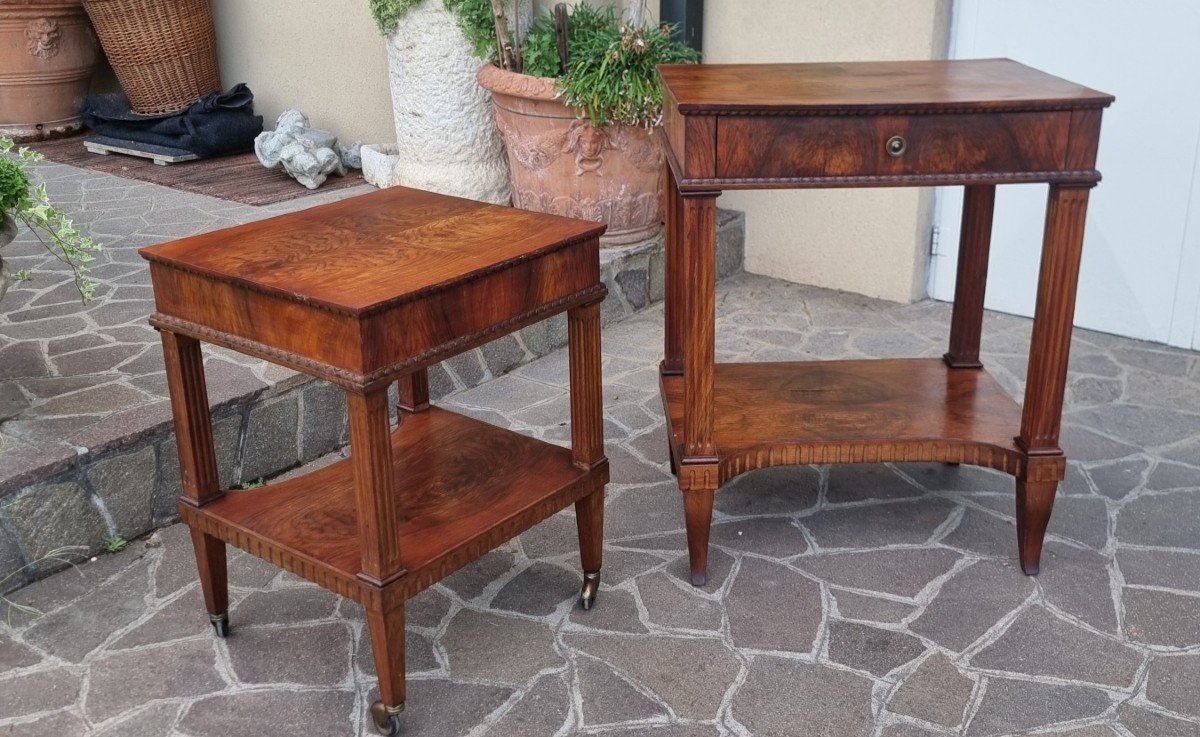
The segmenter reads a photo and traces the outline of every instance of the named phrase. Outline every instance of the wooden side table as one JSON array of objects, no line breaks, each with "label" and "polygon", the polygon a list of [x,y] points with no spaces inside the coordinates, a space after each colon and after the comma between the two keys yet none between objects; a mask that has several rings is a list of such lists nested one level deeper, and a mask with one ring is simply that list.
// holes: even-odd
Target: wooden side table
[{"label": "wooden side table", "polygon": [[[751,469],[790,464],[919,461],[975,464],[1015,475],[1019,553],[1024,572],[1035,576],[1057,485],[1066,472],[1059,434],[1088,193],[1101,177],[1095,166],[1102,112],[1115,98],[1004,59],[966,61],[771,65],[667,65],[659,68],[665,84],[667,267],[665,351],[660,380],[671,432],[670,452],[684,499],[693,585],[704,585],[714,492],[726,481]],[[945,359],[751,364],[715,364],[715,198],[725,189],[915,186],[962,185],[966,187],[956,296]],[[1049,200],[1024,406],[1015,403],[982,368],[979,351],[989,245],[996,184],[1049,182]]]},{"label": "wooden side table", "polygon": [[[598,240],[604,226],[401,188],[392,189],[146,249],[157,305],[150,322],[161,331],[182,469],[181,515],[191,529],[206,606],[219,636],[228,631],[225,545],[230,543],[365,606],[381,693],[370,712],[381,732],[395,735],[405,698],[405,600],[571,503],[576,507],[584,581],[581,604],[589,609],[597,594],[601,564],[604,487],[610,475],[603,447],[599,305],[607,292],[599,279]],[[346,390],[352,457],[302,477],[246,491],[220,489],[200,341],[231,348],[332,382]],[[561,448],[429,405],[427,366],[436,362],[563,311],[568,313],[572,448]],[[397,380],[400,388],[399,426],[389,427],[388,387]]]}]

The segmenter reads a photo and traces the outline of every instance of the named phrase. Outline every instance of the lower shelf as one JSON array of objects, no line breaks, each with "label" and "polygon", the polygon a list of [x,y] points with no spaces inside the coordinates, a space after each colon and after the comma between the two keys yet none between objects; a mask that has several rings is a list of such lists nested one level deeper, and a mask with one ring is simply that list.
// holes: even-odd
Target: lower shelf
[{"label": "lower shelf", "polygon": [[[406,416],[392,438],[396,498],[402,516],[398,532],[402,562],[408,572],[403,585],[410,595],[602,486],[609,476],[606,462],[586,471],[573,465],[570,450],[435,407]],[[189,524],[346,595],[353,596],[361,561],[352,467],[347,459],[306,475],[256,489],[228,492],[221,498],[197,509],[183,506],[184,518]]]},{"label": "lower shelf", "polygon": [[[715,369],[714,405],[714,437],[718,460],[719,485],[741,473],[758,468],[780,465],[872,462],[952,462],[991,467],[1015,475],[1021,472],[1026,459],[1013,443],[1021,422],[1021,408],[985,370],[948,368],[941,359],[878,360],[733,364],[718,364]],[[666,374],[662,378],[663,397],[672,432],[671,450],[677,463],[683,456],[683,376]]]}]

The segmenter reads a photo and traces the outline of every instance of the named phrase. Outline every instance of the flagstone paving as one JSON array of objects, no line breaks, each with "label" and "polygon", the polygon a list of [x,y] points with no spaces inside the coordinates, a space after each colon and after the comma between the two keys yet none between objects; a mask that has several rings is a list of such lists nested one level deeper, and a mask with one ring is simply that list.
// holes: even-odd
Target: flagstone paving
[{"label": "flagstone paving", "polygon": [[[606,431],[614,478],[608,492],[605,582],[594,611],[574,608],[578,577],[572,514],[564,512],[422,594],[408,605],[408,735],[682,737],[746,736],[881,737],[1036,734],[1087,737],[1200,736],[1200,355],[1083,331],[1074,343],[1064,442],[1073,459],[1056,506],[1040,578],[1025,578],[1016,563],[1012,479],[981,469],[924,464],[770,469],[741,477],[718,494],[709,586],[688,586],[681,503],[669,471],[655,365],[661,352],[661,307],[609,327],[604,331]],[[10,597],[45,612],[36,618],[13,612],[0,628],[0,735],[121,735],[125,737],[372,734],[363,717],[375,687],[361,608],[239,552],[231,557],[232,636],[215,640],[204,616],[185,528],[176,524],[124,550],[27,586]],[[718,349],[721,359],[762,360],[940,354],[950,315],[943,304],[896,305],[743,274],[720,288]],[[556,442],[566,441],[566,356],[560,351],[473,389],[452,393],[441,404]],[[991,314],[985,329],[986,362],[1010,392],[1020,395],[1029,320]]]}]

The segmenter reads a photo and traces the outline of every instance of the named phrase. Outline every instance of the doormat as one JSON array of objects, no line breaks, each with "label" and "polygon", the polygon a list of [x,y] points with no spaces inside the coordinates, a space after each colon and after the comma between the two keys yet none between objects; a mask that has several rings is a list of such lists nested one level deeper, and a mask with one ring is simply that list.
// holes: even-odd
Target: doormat
[{"label": "doormat", "polygon": [[31,143],[29,147],[42,153],[49,161],[101,172],[123,178],[143,181],[170,188],[255,206],[268,205],[320,192],[325,192],[363,184],[360,170],[352,170],[344,177],[330,176],[318,190],[309,190],[284,173],[282,168],[265,169],[252,152],[159,166],[149,160],[117,154],[100,155],[86,151],[83,142],[84,136],[74,136],[57,140]]}]

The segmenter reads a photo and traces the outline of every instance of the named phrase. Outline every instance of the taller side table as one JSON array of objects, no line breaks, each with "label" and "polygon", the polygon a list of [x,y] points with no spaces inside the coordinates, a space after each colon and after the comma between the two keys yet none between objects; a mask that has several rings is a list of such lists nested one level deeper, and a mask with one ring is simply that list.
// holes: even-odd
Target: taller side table
[{"label": "taller side table", "polygon": [[[767,65],[666,65],[659,68],[665,87],[664,135],[667,143],[665,357],[661,367],[661,385],[671,433],[670,453],[683,494],[693,585],[704,585],[714,492],[730,478],[756,468],[790,464],[918,461],[974,464],[1015,475],[1019,554],[1023,571],[1035,576],[1057,486],[1066,471],[1059,435],[1088,193],[1101,177],[1095,167],[1102,112],[1115,98],[1005,59],[959,61]],[[964,185],[966,192],[949,350],[942,359],[746,364],[715,364],[715,201],[724,189],[920,186]],[[1049,200],[1023,409],[982,368],[979,355],[990,233],[997,184],[1048,182]]]},{"label": "taller side table", "polygon": [[[600,280],[598,238],[605,226],[397,187],[307,210],[141,250],[149,262],[157,308],[150,322],[161,331],[182,471],[181,517],[191,528],[205,604],[220,637],[228,631],[227,542],[364,605],[381,695],[370,710],[384,734],[396,734],[405,698],[405,600],[569,504],[576,508],[584,580],[580,603],[589,609],[597,594],[601,561],[604,487],[610,476],[602,438],[600,303],[607,291]],[[246,491],[220,489],[200,340],[245,353],[333,382],[347,393],[351,457],[310,474]],[[568,313],[571,448],[562,448],[430,405],[426,366],[563,311]],[[397,381],[400,388],[399,427],[390,430],[388,388]]]}]

